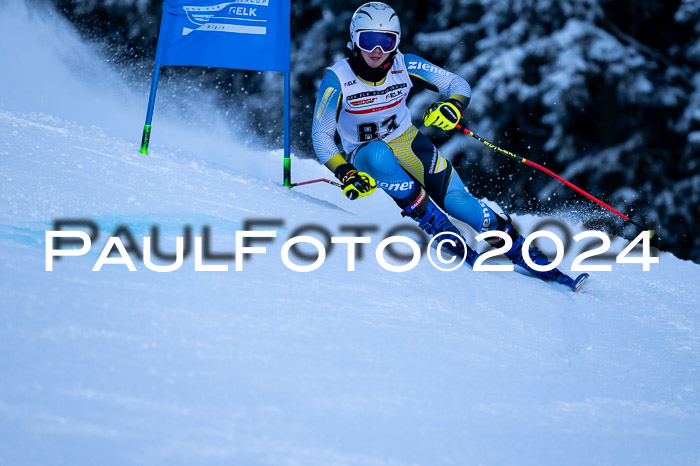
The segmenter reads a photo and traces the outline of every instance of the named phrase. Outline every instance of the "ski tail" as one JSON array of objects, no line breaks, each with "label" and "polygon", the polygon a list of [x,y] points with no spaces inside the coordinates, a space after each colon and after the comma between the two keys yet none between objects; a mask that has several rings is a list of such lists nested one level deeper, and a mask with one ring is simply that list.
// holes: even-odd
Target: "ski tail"
[{"label": "ski tail", "polygon": [[572,286],[572,290],[573,292],[577,292],[588,278],[590,274],[586,273],[582,273],[575,279]]}]

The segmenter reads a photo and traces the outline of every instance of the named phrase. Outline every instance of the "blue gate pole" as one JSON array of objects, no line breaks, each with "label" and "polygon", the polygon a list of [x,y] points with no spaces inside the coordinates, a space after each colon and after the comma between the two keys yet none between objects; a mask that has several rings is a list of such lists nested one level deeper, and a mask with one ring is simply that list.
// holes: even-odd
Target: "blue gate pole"
[{"label": "blue gate pole", "polygon": [[144,154],[148,154],[148,147],[150,139],[151,125],[157,89],[160,70],[160,64],[158,60],[155,60],[151,87],[146,118],[141,143],[140,153]]},{"label": "blue gate pole", "polygon": [[284,73],[284,180],[283,185],[286,187],[291,187],[291,169],[290,146],[290,71]]}]

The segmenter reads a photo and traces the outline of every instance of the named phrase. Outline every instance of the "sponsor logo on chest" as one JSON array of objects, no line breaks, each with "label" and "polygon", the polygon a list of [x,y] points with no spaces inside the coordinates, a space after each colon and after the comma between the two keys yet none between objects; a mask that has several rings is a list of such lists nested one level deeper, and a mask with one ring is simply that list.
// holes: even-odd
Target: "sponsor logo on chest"
[{"label": "sponsor logo on chest", "polygon": [[401,83],[399,84],[392,85],[383,89],[359,92],[346,97],[346,104],[350,110],[369,107],[379,103],[383,105],[388,104],[397,103],[405,97],[407,93],[407,83]]}]

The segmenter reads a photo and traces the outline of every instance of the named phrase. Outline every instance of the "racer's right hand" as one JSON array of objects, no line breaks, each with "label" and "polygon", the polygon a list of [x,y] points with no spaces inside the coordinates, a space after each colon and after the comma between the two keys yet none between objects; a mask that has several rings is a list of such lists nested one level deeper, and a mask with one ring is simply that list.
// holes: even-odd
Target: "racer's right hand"
[{"label": "racer's right hand", "polygon": [[351,200],[353,200],[370,195],[376,190],[376,182],[371,176],[363,172],[359,172],[350,162],[337,167],[335,171],[335,175],[343,184],[343,193]]}]

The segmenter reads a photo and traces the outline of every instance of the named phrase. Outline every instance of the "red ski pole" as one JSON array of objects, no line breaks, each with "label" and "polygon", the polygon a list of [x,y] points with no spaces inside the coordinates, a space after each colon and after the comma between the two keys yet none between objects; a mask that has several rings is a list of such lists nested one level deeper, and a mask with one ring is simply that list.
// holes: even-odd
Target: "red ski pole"
[{"label": "red ski pole", "polygon": [[320,178],[322,179],[317,179],[306,181],[299,182],[291,184],[290,188],[291,187],[292,187],[310,184],[319,182],[323,182],[342,188],[342,184],[339,183],[325,178]]},{"label": "red ski pole", "polygon": [[[626,221],[636,226],[642,230],[647,230],[638,223],[628,217],[602,201],[598,199],[582,189],[548,169],[538,164],[499,147],[484,139],[467,129],[457,125],[456,128],[461,130],[465,133],[479,141],[495,151],[499,152],[512,158],[522,163],[526,164],[544,172],[562,182],[576,191],[622,218]],[[648,230],[650,233],[650,239],[654,234],[654,230]]]}]

